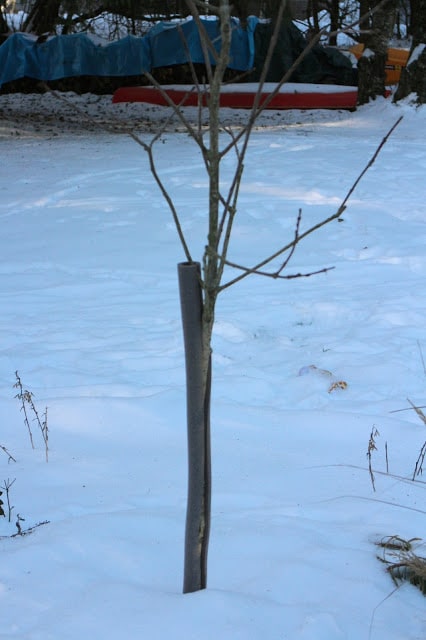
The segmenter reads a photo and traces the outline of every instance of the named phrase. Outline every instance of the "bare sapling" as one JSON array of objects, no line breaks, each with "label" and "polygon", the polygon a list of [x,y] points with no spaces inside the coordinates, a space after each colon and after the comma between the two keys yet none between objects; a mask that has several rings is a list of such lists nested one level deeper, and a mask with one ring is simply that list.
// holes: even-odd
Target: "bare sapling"
[{"label": "bare sapling", "polygon": [[8,457],[8,462],[12,462],[10,461],[16,462],[16,460],[9,451],[4,445],[0,445],[0,449],[4,451],[4,452]]},{"label": "bare sapling", "polygon": [[[246,122],[237,130],[222,125],[220,115],[220,95],[230,57],[232,30],[230,0],[219,0],[214,5],[200,0],[184,0],[198,28],[204,60],[205,78],[199,79],[188,52],[188,61],[199,103],[196,118],[187,115],[181,105],[175,103],[149,72],[145,75],[159,91],[170,108],[169,114],[148,142],[133,130],[121,129],[146,151],[151,173],[170,212],[185,261],[178,265],[178,270],[185,352],[187,387],[188,484],[184,563],[184,593],[205,589],[207,582],[207,560],[210,525],[211,472],[210,445],[210,417],[212,336],[215,318],[216,305],[219,294],[251,275],[281,280],[307,277],[327,272],[334,267],[322,267],[310,272],[288,273],[288,267],[295,252],[304,239],[334,221],[340,220],[354,191],[402,119],[397,120],[380,142],[372,156],[349,188],[339,207],[327,217],[307,229],[301,230],[302,210],[296,212],[293,235],[287,241],[271,250],[270,254],[252,265],[240,264],[231,259],[230,246],[251,135],[259,117],[306,56],[325,34],[322,30],[308,42],[303,51],[265,99],[263,88],[279,37],[287,0],[279,2],[268,48],[252,107],[247,114]],[[200,152],[208,183],[206,240],[199,262],[194,256],[200,251],[190,246],[182,223],[183,217],[158,169],[156,151],[164,133],[176,118]],[[220,31],[219,38],[214,42],[210,39],[200,15],[216,14]],[[224,159],[234,156],[233,169],[224,168]],[[342,30],[350,32],[365,19],[361,18]],[[204,109],[207,113],[208,127],[203,126]],[[98,124],[91,117],[81,114],[93,123]],[[61,100],[67,100],[56,92],[52,92]],[[189,51],[181,31],[184,47]],[[371,478],[374,486],[374,477],[370,465]],[[47,424],[45,442],[47,451]],[[108,130],[118,131],[116,126]],[[227,173],[226,181],[221,179]]]},{"label": "bare sapling", "polygon": [[[330,267],[323,267],[311,272],[288,274],[287,269],[296,249],[305,238],[335,220],[340,219],[352,194],[368,169],[372,166],[386,142],[399,123],[400,118],[382,139],[375,152],[348,191],[341,204],[332,215],[301,232],[302,209],[296,216],[293,237],[254,265],[241,265],[230,259],[229,250],[249,143],[254,126],[260,115],[310,50],[320,39],[321,33],[310,42],[291,68],[282,78],[271,95],[264,100],[262,90],[275,47],[278,40],[286,2],[281,2],[254,102],[246,122],[239,131],[220,125],[220,94],[229,60],[232,33],[230,1],[221,0],[216,7],[197,0],[186,0],[189,9],[198,26],[205,63],[206,83],[200,83],[190,60],[195,89],[200,97],[197,118],[191,120],[180,106],[175,104],[150,74],[149,78],[161,92],[170,109],[170,116],[149,143],[133,132],[129,134],[147,153],[151,172],[170,210],[186,261],[178,265],[184,335],[187,379],[188,464],[188,497],[185,542],[184,581],[183,589],[185,593],[205,588],[207,583],[207,558],[210,523],[211,474],[210,443],[211,348],[217,298],[221,292],[249,276],[256,275],[278,279],[303,278],[328,271]],[[206,242],[201,263],[197,262],[185,236],[177,207],[158,171],[155,159],[156,145],[173,117],[177,117],[200,151],[209,184]],[[220,46],[219,50],[209,38],[201,18],[201,11],[216,12],[220,27]],[[221,183],[223,161],[230,153],[235,156],[235,168],[226,182],[230,185],[225,191]],[[206,107],[208,118],[207,132],[203,127],[201,114]],[[187,299],[199,301],[192,305],[193,315],[188,313]],[[230,268],[239,273],[224,279]],[[278,267],[269,267],[279,259]],[[371,477],[374,489],[374,477],[370,466]],[[197,352],[194,358],[194,344],[197,344]],[[187,276],[188,269],[192,271],[192,277]]]},{"label": "bare sapling", "polygon": [[423,466],[426,454],[426,442],[424,442],[419,452],[418,456],[413,473],[412,478],[413,481],[419,476],[423,474]]},{"label": "bare sapling", "polygon": [[409,404],[410,404],[412,408],[416,413],[420,419],[425,425],[426,423],[426,416],[422,410],[422,407],[415,405],[408,397],[407,400]]}]

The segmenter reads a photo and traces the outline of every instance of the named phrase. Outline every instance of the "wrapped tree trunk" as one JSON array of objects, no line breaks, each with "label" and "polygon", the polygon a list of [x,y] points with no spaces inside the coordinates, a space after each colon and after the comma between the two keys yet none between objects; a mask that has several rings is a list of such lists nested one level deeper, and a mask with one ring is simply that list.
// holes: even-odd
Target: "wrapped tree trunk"
[{"label": "wrapped tree trunk", "polygon": [[207,587],[207,560],[210,525],[211,479],[210,424],[211,368],[210,347],[207,354],[204,352],[205,346],[203,322],[203,306],[200,263],[195,262],[187,262],[178,264],[178,271],[185,353],[187,400],[188,477],[188,493],[185,538],[184,579],[183,593],[190,593]]}]

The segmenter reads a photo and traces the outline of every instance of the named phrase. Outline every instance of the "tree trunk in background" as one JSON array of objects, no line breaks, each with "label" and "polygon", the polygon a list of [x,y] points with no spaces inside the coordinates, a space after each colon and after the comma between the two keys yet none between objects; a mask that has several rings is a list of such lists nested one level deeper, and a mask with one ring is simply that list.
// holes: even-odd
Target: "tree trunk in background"
[{"label": "tree trunk in background", "polygon": [[[2,11],[0,10],[0,36],[3,34],[7,34],[9,31],[7,23]],[[1,39],[0,42],[1,44]]]},{"label": "tree trunk in background", "polygon": [[[340,26],[340,5],[339,0],[331,0],[328,4],[328,8],[330,16],[330,28],[331,32],[335,32]],[[337,45],[337,34],[329,37],[329,43],[332,47]]]},{"label": "tree trunk in background", "polygon": [[[370,31],[363,40],[365,47],[363,55],[358,62],[359,76],[358,104],[364,104],[377,97],[385,95],[385,68],[389,43],[389,39],[392,33],[395,19],[395,0],[392,0],[380,8],[371,16],[369,24],[363,23],[362,28]],[[375,6],[379,3],[375,1]]]},{"label": "tree trunk in background", "polygon": [[260,7],[261,3],[260,0],[234,0],[233,5],[232,3],[233,8],[232,15],[239,18],[243,27],[245,26],[248,16],[253,15],[260,17]]},{"label": "tree trunk in background", "polygon": [[[273,24],[275,24],[282,0],[266,0],[262,3],[263,13],[263,17],[271,19]],[[283,17],[283,21],[287,18],[291,19],[293,15],[292,3],[291,0],[287,0],[285,7]]]},{"label": "tree trunk in background", "polygon": [[34,5],[23,25],[23,31],[33,33],[39,35],[46,33],[54,33],[59,20],[59,11],[61,3],[61,0],[36,0]]},{"label": "tree trunk in background", "polygon": [[306,12],[306,16],[309,20],[309,22],[311,17],[313,22],[313,28],[311,22],[310,34],[315,35],[320,32],[319,15],[320,9],[319,4],[319,0],[309,0],[307,4]]},{"label": "tree trunk in background", "polygon": [[426,103],[426,0],[411,0],[411,31],[413,39],[409,64],[402,70],[401,77],[395,96],[395,102],[407,96],[411,93],[417,94],[417,99],[418,103],[422,104]]}]

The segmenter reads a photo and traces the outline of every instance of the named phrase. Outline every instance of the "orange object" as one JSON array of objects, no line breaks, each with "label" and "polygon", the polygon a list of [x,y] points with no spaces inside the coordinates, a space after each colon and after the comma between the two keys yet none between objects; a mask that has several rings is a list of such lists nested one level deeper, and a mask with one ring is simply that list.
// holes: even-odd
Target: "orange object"
[{"label": "orange object", "polygon": [[[388,48],[388,55],[385,69],[386,75],[386,84],[392,85],[393,84],[398,84],[400,77],[402,68],[406,66],[409,56],[409,50],[397,48]],[[359,60],[364,49],[364,44],[358,44],[349,49]]]}]

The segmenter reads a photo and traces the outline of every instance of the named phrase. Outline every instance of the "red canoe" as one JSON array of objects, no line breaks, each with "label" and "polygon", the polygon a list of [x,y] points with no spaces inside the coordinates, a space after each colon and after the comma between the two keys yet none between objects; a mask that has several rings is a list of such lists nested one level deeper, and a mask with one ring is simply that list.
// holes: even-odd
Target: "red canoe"
[{"label": "red canoe", "polygon": [[[278,110],[285,109],[354,109],[357,104],[358,91],[356,87],[333,85],[287,83],[280,88],[279,92],[271,99],[266,108]],[[166,95],[173,104],[181,106],[198,106],[201,95],[201,101],[204,106],[208,99],[208,90],[203,89],[200,95],[194,86],[186,85],[164,85],[161,90],[151,86],[145,87],[122,87],[113,94],[113,103],[126,102],[141,102],[165,106],[169,105]],[[257,88],[257,84],[234,84],[222,86],[220,101],[221,107],[248,109],[252,107]],[[261,102],[265,101],[277,85],[268,82],[263,88]]]}]

